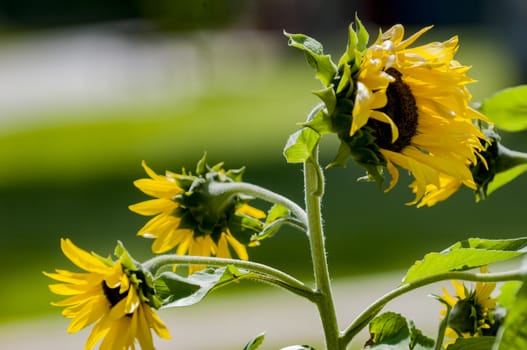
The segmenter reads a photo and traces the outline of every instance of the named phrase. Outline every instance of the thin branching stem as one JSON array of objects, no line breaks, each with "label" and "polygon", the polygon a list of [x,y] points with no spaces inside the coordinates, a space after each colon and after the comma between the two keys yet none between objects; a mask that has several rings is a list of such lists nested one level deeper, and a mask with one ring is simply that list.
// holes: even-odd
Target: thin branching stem
[{"label": "thin branching stem", "polygon": [[504,272],[492,273],[476,273],[460,271],[452,272],[448,272],[410,282],[397,287],[380,298],[373,303],[358,316],[342,334],[340,338],[340,343],[346,345],[350,343],[356,334],[360,332],[384,307],[390,301],[398,297],[415,289],[437,282],[445,280],[459,280],[485,282],[498,282],[518,280],[523,280],[527,274],[526,269],[518,269]]},{"label": "thin branching stem", "polygon": [[286,289],[296,294],[313,301],[318,299],[318,293],[304,284],[303,282],[282,271],[264,264],[248,261],[236,259],[231,259],[212,257],[190,256],[171,254],[157,256],[142,264],[143,268],[155,275],[160,268],[169,265],[203,265],[221,267],[230,265],[253,272],[259,275],[255,279],[264,281]]}]

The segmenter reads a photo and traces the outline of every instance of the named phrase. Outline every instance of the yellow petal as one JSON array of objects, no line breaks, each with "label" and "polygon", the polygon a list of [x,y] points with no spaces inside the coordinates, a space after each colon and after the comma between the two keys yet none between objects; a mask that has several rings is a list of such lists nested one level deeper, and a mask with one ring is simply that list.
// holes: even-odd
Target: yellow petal
[{"label": "yellow petal", "polygon": [[244,214],[253,217],[253,218],[262,219],[266,217],[266,215],[263,211],[253,207],[247,204],[243,204],[243,205],[236,209],[236,213],[240,214]]},{"label": "yellow petal", "polygon": [[226,234],[224,233],[229,243],[233,248],[236,253],[240,259],[244,260],[248,260],[248,254],[246,249],[245,246],[238,241],[229,233]]},{"label": "yellow petal", "polygon": [[138,214],[146,216],[151,216],[156,215],[161,213],[165,213],[167,214],[172,212],[178,207],[177,203],[171,200],[163,198],[154,199],[145,201],[129,206],[130,210]]},{"label": "yellow petal", "polygon": [[97,257],[83,250],[75,245],[68,239],[61,239],[61,248],[66,257],[73,263],[77,266],[87,271],[100,273],[103,274],[108,271],[109,267]]}]

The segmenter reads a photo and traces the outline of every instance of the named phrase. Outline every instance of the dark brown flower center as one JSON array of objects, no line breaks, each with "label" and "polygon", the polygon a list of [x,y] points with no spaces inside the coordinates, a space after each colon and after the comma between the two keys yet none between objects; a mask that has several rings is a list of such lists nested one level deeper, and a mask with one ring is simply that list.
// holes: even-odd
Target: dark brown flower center
[{"label": "dark brown flower center", "polygon": [[104,280],[102,283],[102,288],[105,296],[110,304],[110,307],[114,307],[118,302],[125,298],[128,294],[128,290],[123,293],[119,293],[120,287],[120,286],[113,288],[108,287],[108,286]]},{"label": "dark brown flower center", "polygon": [[385,71],[396,80],[389,84],[386,93],[388,102],[380,111],[388,115],[396,125],[398,127],[399,135],[396,141],[392,143],[392,132],[389,124],[372,119],[369,119],[367,125],[371,127],[374,131],[374,135],[376,138],[376,144],[381,148],[390,150],[395,152],[399,152],[411,143],[411,138],[417,134],[418,116],[416,101],[409,86],[401,79],[402,75],[399,71],[393,68],[389,68]]}]

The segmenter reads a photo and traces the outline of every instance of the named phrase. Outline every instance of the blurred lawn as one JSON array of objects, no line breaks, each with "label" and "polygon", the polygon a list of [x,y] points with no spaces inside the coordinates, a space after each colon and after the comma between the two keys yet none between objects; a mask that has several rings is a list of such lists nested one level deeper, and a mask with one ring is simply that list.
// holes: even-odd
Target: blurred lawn
[{"label": "blurred lawn", "polygon": [[[70,266],[59,250],[59,237],[69,237],[80,246],[106,255],[112,251],[116,240],[122,240],[134,255],[141,259],[149,256],[149,242],[135,237],[135,232],[147,220],[128,211],[127,206],[147,198],[132,186],[132,181],[144,175],[139,163],[144,159],[158,172],[190,168],[206,149],[210,163],[226,160],[226,167],[248,166],[244,179],[287,195],[300,203],[302,199],[302,174],[299,165],[286,165],[281,153],[284,142],[316,101],[309,91],[320,87],[299,54],[294,56],[295,67],[288,60],[278,64],[270,74],[226,90],[215,85],[198,96],[188,98],[183,105],[168,103],[148,107],[137,105],[121,108],[95,108],[88,110],[61,110],[54,117],[73,116],[67,123],[36,125],[0,135],[0,209],[3,225],[0,241],[0,261],[3,267],[3,286],[0,291],[0,322],[56,311],[48,302],[56,298],[47,291],[48,280],[40,272]],[[349,168],[332,170],[327,173],[327,189],[324,207],[330,265],[336,277],[382,270],[405,268],[429,250],[440,250],[457,240],[471,236],[494,237],[515,237],[525,232],[523,221],[525,202],[516,192],[527,184],[523,177],[492,196],[491,200],[476,205],[469,190],[460,191],[452,200],[430,209],[418,209],[402,205],[413,198],[406,186],[410,180],[402,179],[399,187],[385,195],[375,185],[354,182],[364,171],[350,164]],[[295,275],[309,278],[310,265],[306,240],[300,232],[285,230],[281,234],[249,252],[254,260],[270,263]],[[473,76],[486,83],[474,85],[474,96],[479,99],[504,86],[513,72],[491,69],[496,61],[504,61],[499,52],[475,41],[472,46],[467,44],[461,50],[462,61],[474,62]],[[333,139],[323,144],[323,162],[329,162],[336,147]],[[504,136],[505,141],[527,149],[520,136],[513,137]]]}]

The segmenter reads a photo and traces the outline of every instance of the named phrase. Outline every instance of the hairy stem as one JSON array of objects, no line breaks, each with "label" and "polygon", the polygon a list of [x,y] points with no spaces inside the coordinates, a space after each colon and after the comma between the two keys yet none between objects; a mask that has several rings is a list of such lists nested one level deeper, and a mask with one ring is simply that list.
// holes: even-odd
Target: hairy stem
[{"label": "hairy stem", "polygon": [[304,167],[306,207],[308,215],[308,228],[315,282],[315,287],[321,295],[320,299],[316,302],[324,330],[326,346],[327,349],[335,350],[339,349],[338,338],[339,332],[330,279],[326,255],[324,236],[322,225],[320,199],[323,192],[323,179],[321,179],[321,172],[317,159],[312,159],[305,163]]},{"label": "hairy stem", "polygon": [[187,256],[172,254],[158,255],[142,264],[143,268],[155,275],[159,269],[164,266],[177,264],[180,265],[203,265],[221,267],[230,265],[259,274],[259,278],[254,278],[286,289],[296,294],[313,301],[318,300],[318,293],[305,285],[304,283],[282,271],[263,264],[242,260],[211,257],[191,256]]},{"label": "hairy stem", "polygon": [[272,191],[253,184],[241,182],[234,182],[230,183],[211,183],[208,190],[213,194],[223,194],[230,193],[234,194],[239,193],[243,193],[269,202],[282,205],[290,210],[293,215],[298,219],[307,227],[307,216],[304,210],[293,201]]}]

